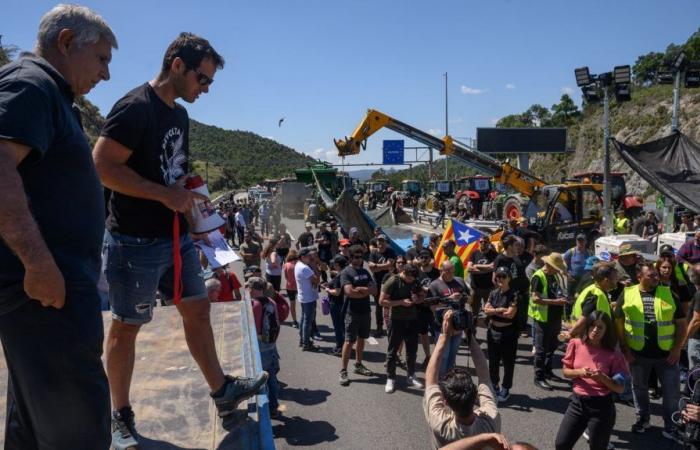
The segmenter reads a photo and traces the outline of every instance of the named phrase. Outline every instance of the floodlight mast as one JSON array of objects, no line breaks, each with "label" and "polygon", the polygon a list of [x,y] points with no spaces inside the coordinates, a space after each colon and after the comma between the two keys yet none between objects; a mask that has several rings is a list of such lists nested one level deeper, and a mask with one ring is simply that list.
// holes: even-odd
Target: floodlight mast
[{"label": "floodlight mast", "polygon": [[680,98],[680,89],[681,71],[677,69],[674,74],[674,85],[673,98],[672,121],[672,132],[677,132],[679,129],[679,120]]},{"label": "floodlight mast", "polygon": [[604,113],[603,117],[604,139],[604,190],[603,194],[604,208],[604,216],[602,233],[604,237],[612,234],[613,227],[612,226],[611,201],[610,149],[609,145],[610,135],[609,112],[609,86],[605,84],[603,85],[604,101]]}]

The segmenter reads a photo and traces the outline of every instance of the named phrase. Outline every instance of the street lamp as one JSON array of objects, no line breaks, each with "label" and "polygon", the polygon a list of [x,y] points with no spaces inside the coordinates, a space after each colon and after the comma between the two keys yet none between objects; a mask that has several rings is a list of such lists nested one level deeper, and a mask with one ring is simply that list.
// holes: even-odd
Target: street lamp
[{"label": "street lamp", "polygon": [[618,102],[629,101],[631,98],[630,93],[631,71],[629,64],[624,66],[616,66],[612,72],[607,72],[597,75],[591,74],[588,67],[582,67],[574,70],[577,84],[581,89],[586,103],[594,103],[600,101],[602,92],[604,111],[603,120],[604,142],[604,190],[603,194],[604,208],[603,235],[609,235],[612,231],[611,196],[610,153],[610,135],[609,102],[612,89]]}]

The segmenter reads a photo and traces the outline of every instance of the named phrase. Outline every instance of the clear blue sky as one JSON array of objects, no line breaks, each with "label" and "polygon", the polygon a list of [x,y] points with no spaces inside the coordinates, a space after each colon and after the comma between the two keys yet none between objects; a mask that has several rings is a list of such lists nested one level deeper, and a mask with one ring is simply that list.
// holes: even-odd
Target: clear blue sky
[{"label": "clear blue sky", "polygon": [[[521,112],[535,102],[550,107],[568,89],[580,103],[572,69],[587,64],[594,73],[611,70],[614,65],[633,64],[636,56],[651,51],[663,51],[669,42],[681,43],[700,26],[700,6],[696,0],[644,0],[584,1],[553,0],[427,1],[349,0],[183,1],[85,1],[112,25],[120,46],[111,63],[112,80],[98,85],[88,96],[105,115],[120,96],[135,86],[152,78],[159,68],[166,46],[182,30],[204,35],[226,59],[226,68],[217,74],[210,92],[188,108],[191,118],[225,128],[248,130],[271,138],[307,154],[336,162],[333,140],[351,133],[368,108],[376,108],[414,126],[444,135],[444,72],[449,72],[450,135],[458,137],[473,137],[477,126],[491,126],[503,115]],[[3,43],[31,50],[40,17],[56,3],[36,0],[3,0],[3,10],[9,12],[2,21]],[[381,132],[370,140],[367,151],[345,162],[380,162],[382,139],[402,139],[392,132]],[[286,117],[282,127],[277,126],[280,117]]]}]

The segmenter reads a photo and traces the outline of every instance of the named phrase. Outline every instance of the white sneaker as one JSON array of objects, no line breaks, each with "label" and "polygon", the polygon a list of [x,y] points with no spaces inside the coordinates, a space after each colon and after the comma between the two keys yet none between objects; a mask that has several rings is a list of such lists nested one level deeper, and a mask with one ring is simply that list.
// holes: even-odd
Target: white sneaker
[{"label": "white sneaker", "polygon": [[387,379],[387,382],[385,386],[385,392],[389,394],[394,392],[395,390],[395,380],[391,379]]},{"label": "white sneaker", "polygon": [[409,376],[407,379],[407,383],[409,387],[413,387],[418,389],[422,389],[425,387],[424,386],[418,379],[413,376]]},{"label": "white sneaker", "polygon": [[533,346],[531,352],[532,355],[534,356],[536,353],[536,348],[537,347]]}]

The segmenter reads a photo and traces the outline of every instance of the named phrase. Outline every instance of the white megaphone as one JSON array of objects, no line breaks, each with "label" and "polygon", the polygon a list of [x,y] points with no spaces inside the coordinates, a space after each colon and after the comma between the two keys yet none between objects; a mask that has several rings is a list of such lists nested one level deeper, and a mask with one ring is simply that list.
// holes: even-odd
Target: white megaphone
[{"label": "white megaphone", "polygon": [[207,197],[207,200],[196,199],[191,211],[194,224],[192,231],[197,234],[210,232],[225,225],[225,220],[220,216],[208,199],[209,195],[207,186],[199,175],[195,175],[187,178],[185,184],[185,188],[203,195]]}]

